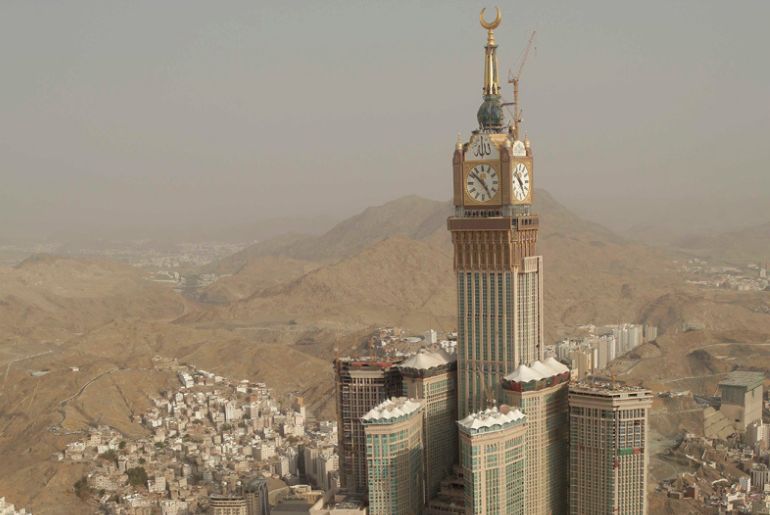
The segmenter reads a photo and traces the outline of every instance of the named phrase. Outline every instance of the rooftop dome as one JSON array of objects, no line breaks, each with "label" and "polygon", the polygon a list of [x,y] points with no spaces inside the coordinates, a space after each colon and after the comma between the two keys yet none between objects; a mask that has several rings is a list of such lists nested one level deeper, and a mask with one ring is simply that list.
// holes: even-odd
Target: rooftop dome
[{"label": "rooftop dome", "polygon": [[501,99],[499,95],[486,95],[477,113],[477,119],[481,129],[488,129],[499,130],[505,127],[505,119]]},{"label": "rooftop dome", "polygon": [[557,360],[552,356],[545,359],[544,364],[555,371],[558,374],[567,373],[571,370],[567,366]]},{"label": "rooftop dome", "polygon": [[456,358],[443,351],[431,351],[426,349],[422,349],[399,365],[400,368],[409,368],[413,369],[424,370],[446,365],[456,359]]},{"label": "rooftop dome", "polygon": [[457,422],[462,427],[469,430],[490,429],[496,426],[503,426],[510,423],[525,419],[525,415],[518,409],[508,409],[500,411],[496,406],[488,409],[471,414]]},{"label": "rooftop dome", "polygon": [[543,375],[522,363],[512,372],[503,378],[507,381],[525,383],[532,381],[537,381],[543,379]]}]

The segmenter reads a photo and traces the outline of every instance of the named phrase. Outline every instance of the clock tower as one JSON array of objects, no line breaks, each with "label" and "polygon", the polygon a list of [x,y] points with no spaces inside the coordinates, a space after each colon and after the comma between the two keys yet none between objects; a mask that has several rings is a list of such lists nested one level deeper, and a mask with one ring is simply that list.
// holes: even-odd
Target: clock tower
[{"label": "clock tower", "polygon": [[454,267],[457,283],[458,329],[458,418],[485,408],[490,401],[502,398],[501,379],[520,365],[543,359],[543,258],[535,253],[539,219],[532,211],[534,175],[532,150],[527,138],[521,141],[517,130],[506,124],[500,92],[494,30],[501,22],[499,8],[494,21],[488,23],[481,12],[481,24],[487,31],[484,68],[483,101],[477,113],[478,129],[473,131],[467,143],[458,139],[453,158],[453,185],[454,215],[447,220],[454,247]]}]

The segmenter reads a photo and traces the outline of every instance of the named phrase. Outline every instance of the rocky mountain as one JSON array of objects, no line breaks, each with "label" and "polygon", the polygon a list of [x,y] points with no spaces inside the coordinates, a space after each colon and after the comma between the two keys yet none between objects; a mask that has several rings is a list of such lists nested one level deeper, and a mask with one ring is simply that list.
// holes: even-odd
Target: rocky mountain
[{"label": "rocky mountain", "polygon": [[[271,320],[292,321],[308,324],[349,325],[359,327],[370,325],[399,325],[422,329],[431,326],[450,329],[456,325],[451,243],[445,221],[452,211],[450,204],[410,196],[364,211],[317,237],[286,237],[256,244],[216,265],[220,270],[234,270],[233,274],[214,283],[202,295],[206,301],[218,294],[217,300],[229,305],[195,310],[182,321],[210,324],[220,320],[233,324],[247,325]],[[672,280],[670,257],[665,253],[641,244],[629,242],[597,224],[585,221],[558,203],[546,191],[537,191],[535,209],[541,218],[539,251],[545,256],[547,334],[555,336],[561,328],[578,323],[636,320],[643,305],[658,296]],[[277,259],[286,270],[279,270],[269,258]],[[302,275],[301,268],[317,266],[311,271]]]},{"label": "rocky mountain", "polygon": [[681,239],[677,242],[678,246],[690,252],[716,259],[743,265],[750,262],[757,263],[770,260],[770,222],[762,224],[754,225],[736,230],[692,236]]},{"label": "rocky mountain", "polygon": [[172,319],[184,313],[186,301],[165,286],[147,280],[140,271],[130,266],[105,260],[85,260],[41,255],[28,258],[15,267],[0,268],[0,338],[58,337],[64,335],[86,331],[117,318]]}]

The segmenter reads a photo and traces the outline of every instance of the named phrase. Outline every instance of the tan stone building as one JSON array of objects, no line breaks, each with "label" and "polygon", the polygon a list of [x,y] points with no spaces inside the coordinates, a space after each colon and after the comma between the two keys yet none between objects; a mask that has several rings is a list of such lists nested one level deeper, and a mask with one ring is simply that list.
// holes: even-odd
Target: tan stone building
[{"label": "tan stone building", "polygon": [[375,406],[387,399],[400,396],[402,392],[401,374],[395,366],[396,362],[367,359],[340,358],[335,361],[336,408],[338,424],[338,438],[339,470],[341,487],[345,492],[365,494],[367,489],[366,444],[361,418]]},{"label": "tan stone building", "polygon": [[753,422],[762,421],[764,373],[748,371],[732,371],[728,377],[719,383],[719,388],[721,400],[720,412],[731,422],[736,430],[743,432]]},{"label": "tan stone building", "polygon": [[568,367],[551,357],[542,362],[537,361],[528,366],[522,365],[503,379],[503,401],[520,410],[527,416],[526,445],[526,473],[525,477],[527,513],[533,515],[558,515],[567,513],[569,478],[569,433],[568,390],[570,371]]},{"label": "tan stone building", "polygon": [[570,434],[570,513],[577,515],[594,514],[609,514],[646,515],[648,511],[647,493],[648,441],[648,412],[652,402],[652,393],[644,388],[601,384],[578,383],[569,386]]},{"label": "tan stone building", "polygon": [[442,350],[422,350],[399,365],[402,375],[404,395],[409,398],[421,399],[424,403],[425,459],[424,469],[425,477],[425,495],[428,500],[438,492],[442,480],[448,476],[457,460],[456,395],[456,363],[455,356]]},{"label": "tan stone building", "polygon": [[528,513],[525,504],[525,488],[526,460],[525,445],[526,417],[520,410],[504,405],[499,408],[494,407],[472,414],[457,422],[460,435],[460,463],[464,480],[464,505],[466,514],[481,515],[493,514],[508,515],[523,515]]},{"label": "tan stone building", "polygon": [[362,417],[366,440],[368,480],[369,514],[374,515],[422,515],[425,502],[424,495],[423,472],[424,454],[423,431],[423,403],[418,400],[401,397],[386,400],[375,407]]}]

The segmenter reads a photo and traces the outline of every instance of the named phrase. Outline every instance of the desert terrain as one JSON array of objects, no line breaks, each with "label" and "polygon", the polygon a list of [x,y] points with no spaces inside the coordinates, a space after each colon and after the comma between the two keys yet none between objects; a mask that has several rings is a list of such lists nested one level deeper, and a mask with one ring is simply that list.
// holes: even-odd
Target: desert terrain
[{"label": "desert terrain", "polygon": [[[176,384],[176,377],[160,365],[164,357],[229,376],[265,382],[279,393],[298,392],[306,397],[311,414],[323,419],[333,416],[331,359],[336,347],[341,353],[354,352],[375,327],[396,326],[417,333],[429,328],[447,331],[455,328],[455,291],[450,240],[446,227],[450,204],[409,196],[362,211],[320,235],[286,234],[261,241],[227,257],[202,266],[198,272],[216,274],[219,278],[193,295],[182,295],[168,285],[151,281],[143,270],[110,260],[43,255],[30,257],[16,265],[0,269],[0,459],[0,495],[39,514],[87,512],[92,508],[74,496],[73,484],[84,472],[80,465],[58,463],[52,456],[91,424],[108,424],[129,437],[145,432],[131,417],[150,407],[150,397]],[[678,265],[690,250],[701,256],[717,250],[712,240],[697,240],[674,249],[656,247],[628,240],[573,214],[544,191],[537,192],[535,210],[541,217],[539,248],[545,259],[546,343],[551,343],[580,324],[630,322],[658,325],[658,340],[643,345],[612,365],[618,379],[660,391],[686,390],[710,396],[720,378],[733,368],[770,369],[770,292],[744,292],[699,288],[687,282]],[[653,455],[651,485],[678,470],[663,459],[666,445],[682,430],[698,431],[698,406],[677,407],[656,399],[651,424],[661,457]],[[682,510],[666,499],[655,499],[659,510]]]}]

